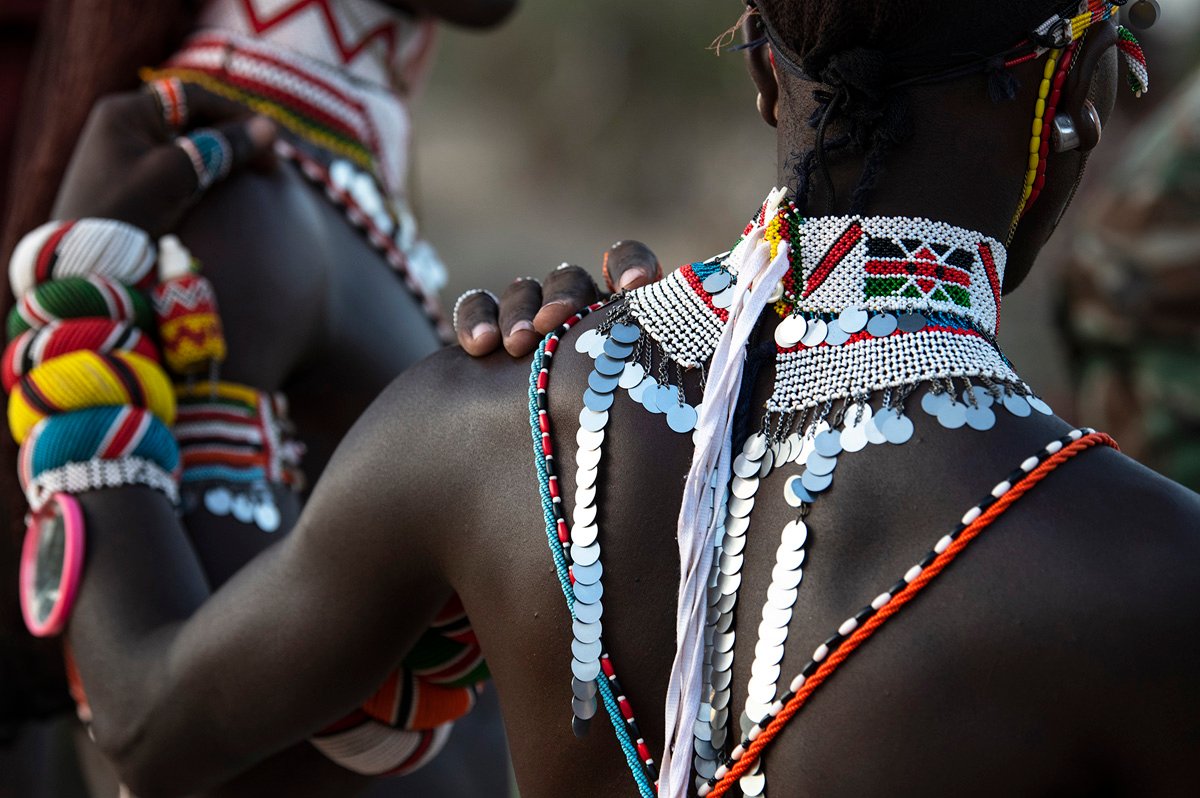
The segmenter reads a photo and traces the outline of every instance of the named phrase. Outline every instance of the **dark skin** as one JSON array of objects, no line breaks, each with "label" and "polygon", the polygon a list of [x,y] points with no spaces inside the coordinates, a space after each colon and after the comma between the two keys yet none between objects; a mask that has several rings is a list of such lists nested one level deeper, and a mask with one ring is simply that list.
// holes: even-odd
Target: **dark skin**
[{"label": "dark skin", "polygon": [[[106,97],[95,109],[54,211],[57,218],[90,215],[127,220],[156,235],[175,230],[201,260],[220,297],[229,354],[221,378],[267,390],[287,390],[294,419],[307,447],[306,471],[317,478],[340,439],[369,404],[399,372],[439,347],[438,339],[417,302],[337,210],[292,169],[275,163],[269,149],[276,129],[264,119],[247,120],[244,109],[202,91],[188,89],[193,123],[218,126],[231,141],[241,174],[197,200],[194,174],[147,94]],[[293,795],[344,795],[359,791],[371,781],[343,769],[306,744],[279,755],[211,795],[255,795],[281,790]],[[473,730],[471,719],[464,722],[440,762],[407,781],[412,794],[426,793],[448,783],[463,785],[475,794],[501,788],[507,767],[493,731]],[[219,586],[248,561],[282,537],[195,508],[184,519],[209,587]],[[433,3],[409,10],[452,18],[462,24],[484,27],[497,23],[515,4],[511,2]],[[583,270],[572,269],[547,282],[548,294],[574,307],[594,300],[596,288]],[[274,490],[285,532],[300,514],[300,497],[284,489]],[[470,755],[479,766],[464,778],[462,765],[481,738],[489,742],[487,756]]]},{"label": "dark skin", "polygon": [[[174,146],[151,99],[140,93],[108,97],[96,107],[64,184],[55,215],[60,218],[89,215],[127,220],[157,236],[174,229],[200,260],[218,292],[229,352],[221,377],[267,390],[286,389],[293,418],[306,443],[305,472],[318,477],[344,433],[398,372],[438,348],[437,338],[416,301],[332,205],[293,170],[276,163],[269,148],[277,130],[264,118],[246,119],[244,109],[189,86],[189,104],[197,123],[217,125],[232,142],[239,174],[197,201],[192,167]],[[583,269],[572,267],[551,272],[542,283],[518,280],[504,291],[503,343],[518,355],[531,350],[537,339],[532,332],[514,327],[548,315],[563,318],[598,297],[595,284]],[[295,795],[343,794],[363,788],[370,781],[342,769],[308,746],[295,747],[212,794],[257,796],[268,786]],[[196,508],[183,519],[209,585],[215,588],[281,537]],[[438,788],[466,755],[466,749],[484,733],[460,730],[443,760],[408,779],[415,794]],[[479,351],[492,351],[501,341],[495,322],[481,317],[470,324],[488,328],[463,342]],[[300,513],[300,497],[284,488],[273,491],[287,531]],[[496,310],[491,301],[479,296],[461,314],[464,321]],[[613,271],[619,280],[627,269],[647,269],[635,257]],[[504,762],[497,760],[489,772],[503,779]],[[263,335],[266,330],[287,330],[285,335]]]},{"label": "dark skin", "polygon": [[[220,780],[311,732],[363,697],[406,650],[452,589],[461,595],[493,668],[523,796],[629,794],[633,786],[603,717],[582,742],[568,732],[570,624],[553,571],[530,462],[526,364],[499,353],[475,362],[450,349],[411,369],[374,404],[345,439],[291,535],[209,597],[198,564],[166,503],[139,488],[86,495],[90,559],[68,635],[93,693],[97,739],[135,789],[146,796],[179,794]],[[1110,450],[1094,450],[1056,472],[994,524],[948,572],[847,662],[779,739],[765,759],[775,792],[824,795],[957,794],[965,783],[977,795],[1188,794],[1200,745],[1200,642],[1188,632],[1200,619],[1195,575],[1200,564],[1200,498]],[[874,447],[844,461],[835,488],[811,512],[812,539],[802,596],[792,621],[783,672],[793,674],[820,640],[914,563],[1012,468],[1070,427],[1058,418],[1000,419],[990,432],[948,431],[915,412],[916,438],[904,447]],[[657,423],[620,394],[607,432],[600,521],[604,543],[606,639],[651,749],[664,741],[661,706],[672,650],[678,558],[673,533],[692,444]],[[946,169],[944,148],[918,136],[895,152],[869,214],[929,215],[990,233],[1006,230],[1015,203],[994,200],[1018,182],[1028,120],[1024,102],[1000,107],[981,125],[975,85],[963,83],[922,91],[963,151],[977,153],[971,171]],[[570,464],[588,363],[567,341],[555,359],[550,395],[558,461]],[[768,581],[777,530],[795,515],[781,502],[760,502],[751,521],[743,589],[760,596]],[[789,180],[788,156],[811,137],[798,87],[785,81],[778,105],[781,180]],[[744,695],[755,636],[738,636],[733,695]],[[1080,85],[1111,79],[1111,65],[1097,56]],[[774,73],[751,62],[763,95],[779,89]],[[740,602],[738,629],[757,625],[755,602]],[[1047,213],[1059,212],[1069,187],[1044,196]],[[770,391],[771,369],[764,369],[754,387],[756,403]],[[778,495],[788,470],[765,479],[762,489]],[[570,510],[574,470],[566,468],[562,486]],[[839,196],[848,196],[853,181],[839,174]],[[217,682],[211,675],[235,670],[239,679]],[[1017,175],[1004,159],[1014,143]],[[1052,180],[1075,180],[1064,168]]]}]

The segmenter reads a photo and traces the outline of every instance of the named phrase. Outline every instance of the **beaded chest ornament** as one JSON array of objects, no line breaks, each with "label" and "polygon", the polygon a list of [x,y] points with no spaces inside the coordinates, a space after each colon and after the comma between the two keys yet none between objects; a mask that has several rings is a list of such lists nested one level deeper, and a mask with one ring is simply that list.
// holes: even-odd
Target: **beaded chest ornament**
[{"label": "beaded chest ornament", "polygon": [[[621,387],[649,412],[663,415],[668,427],[682,434],[693,432],[703,403],[689,400],[682,378],[684,369],[705,372],[739,298],[737,265],[750,245],[764,262],[781,263],[783,276],[768,299],[781,318],[775,332],[776,381],[758,432],[745,440],[725,482],[710,475],[704,498],[714,519],[703,618],[703,687],[695,704],[693,756],[698,788],[717,776],[728,758],[735,608],[738,602],[745,537],[760,481],[779,467],[796,470],[784,483],[784,498],[799,516],[782,529],[770,586],[764,598],[739,739],[767,715],[776,701],[787,630],[802,579],[809,530],[802,519],[811,503],[831,487],[839,456],[871,445],[902,444],[914,434],[906,411],[914,403],[945,428],[991,429],[1001,408],[1017,417],[1051,411],[1018,377],[995,343],[1005,251],[995,239],[922,219],[839,217],[804,220],[779,191],[772,193],[732,254],[682,268],[658,283],[628,294],[598,327],[576,338],[575,349],[594,358],[577,435],[576,495],[569,525],[555,475],[547,400],[550,360],[569,324],[546,340],[535,359],[529,398],[549,540],[573,617],[572,698],[576,732],[582,734],[601,701],[608,707],[642,791],[656,774],[648,749],[638,733],[629,699],[616,690],[615,668],[603,645],[602,570],[597,512],[597,473],[612,397]],[[755,766],[741,788],[751,796],[765,793],[765,775]]]}]

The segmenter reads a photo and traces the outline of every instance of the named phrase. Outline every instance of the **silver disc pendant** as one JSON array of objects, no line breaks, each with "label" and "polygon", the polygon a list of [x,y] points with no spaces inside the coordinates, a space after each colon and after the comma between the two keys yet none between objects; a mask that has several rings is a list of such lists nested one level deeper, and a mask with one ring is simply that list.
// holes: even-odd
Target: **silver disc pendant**
[{"label": "silver disc pendant", "polygon": [[204,495],[204,505],[206,510],[211,514],[217,516],[226,516],[231,512],[233,500],[232,494],[227,488],[219,487],[206,491]]},{"label": "silver disc pendant", "polygon": [[867,311],[857,308],[851,307],[843,310],[838,318],[838,326],[848,334],[852,335],[861,331],[866,327],[869,320],[869,315]]},{"label": "silver disc pendant", "polygon": [[281,514],[272,497],[269,493],[264,493],[254,509],[254,520],[259,529],[265,532],[272,533],[278,531],[281,521]]}]

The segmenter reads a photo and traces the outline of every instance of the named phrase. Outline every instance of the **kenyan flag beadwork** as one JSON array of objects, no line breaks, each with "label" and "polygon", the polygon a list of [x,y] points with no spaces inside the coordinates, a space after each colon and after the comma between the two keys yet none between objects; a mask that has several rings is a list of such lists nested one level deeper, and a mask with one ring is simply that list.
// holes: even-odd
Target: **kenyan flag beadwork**
[{"label": "kenyan flag beadwork", "polygon": [[865,265],[864,292],[867,298],[892,296],[913,299],[927,299],[952,303],[965,309],[971,307],[970,285],[972,272],[977,268],[975,254],[961,247],[907,238],[895,239],[883,237],[872,237],[867,240],[867,259]]}]

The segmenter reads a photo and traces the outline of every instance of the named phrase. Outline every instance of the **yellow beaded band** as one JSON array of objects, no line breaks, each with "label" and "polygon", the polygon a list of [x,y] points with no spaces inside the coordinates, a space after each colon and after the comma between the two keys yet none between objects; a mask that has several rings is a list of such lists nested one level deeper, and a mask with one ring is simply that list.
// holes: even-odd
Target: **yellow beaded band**
[{"label": "yellow beaded band", "polygon": [[83,350],[59,356],[40,364],[20,380],[10,395],[8,409],[10,431],[18,444],[23,443],[36,423],[48,416],[97,406],[130,405],[147,408],[165,424],[169,426],[175,422],[176,407],[174,390],[163,369],[153,361],[135,353],[121,351],[104,354]]},{"label": "yellow beaded band", "polygon": [[254,388],[236,383],[221,381],[203,381],[183,384],[178,384],[174,387],[179,400],[217,398],[243,404],[250,408],[256,408],[264,392]]},{"label": "yellow beaded band", "polygon": [[1043,135],[1049,135],[1050,131],[1046,130],[1044,125],[1047,102],[1059,60],[1064,50],[1050,50],[1039,87],[1032,129],[1032,136],[1029,149],[1029,161],[1021,198],[1010,226],[1009,239],[1011,241],[1031,196],[1038,173],[1041,145]]},{"label": "yellow beaded band", "polygon": [[183,68],[169,68],[160,70],[144,69],[139,74],[144,82],[165,78],[176,78],[184,82],[196,85],[210,92],[248,107],[257,113],[272,119],[301,138],[325,150],[347,158],[367,170],[375,170],[374,160],[368,149],[357,142],[344,138],[297,114],[281,105],[229,85],[201,71]]}]

